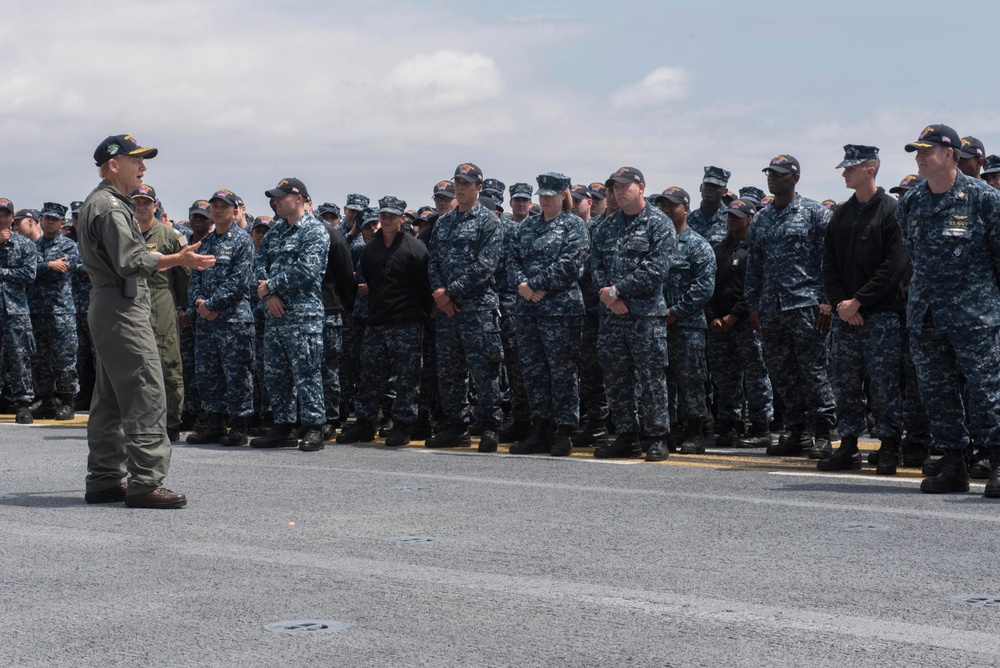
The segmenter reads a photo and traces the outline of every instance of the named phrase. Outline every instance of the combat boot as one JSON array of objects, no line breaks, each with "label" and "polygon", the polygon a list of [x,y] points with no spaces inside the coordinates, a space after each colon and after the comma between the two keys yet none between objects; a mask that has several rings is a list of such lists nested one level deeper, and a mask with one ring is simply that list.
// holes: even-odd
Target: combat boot
[{"label": "combat boot", "polygon": [[498,438],[500,443],[512,443],[524,440],[530,435],[532,424],[530,420],[515,420],[509,425],[499,431]]},{"label": "combat boot", "polygon": [[941,472],[937,476],[925,478],[921,483],[920,488],[923,493],[933,494],[967,492],[969,491],[969,478],[964,450],[945,450]]},{"label": "combat boot", "polygon": [[497,425],[492,423],[484,423],[482,432],[479,438],[478,448],[478,452],[483,453],[493,453],[497,452],[499,443],[497,431]]},{"label": "combat boot", "polygon": [[879,458],[876,470],[876,475],[895,475],[897,472],[897,467],[901,458],[901,453],[899,450],[898,440],[894,437],[889,437],[881,441],[881,446],[879,450]]},{"label": "combat boot", "polygon": [[552,422],[546,418],[538,418],[532,421],[532,427],[530,433],[527,438],[510,446],[509,453],[514,454],[550,453],[552,447]]},{"label": "combat boot", "polygon": [[59,395],[56,399],[57,408],[54,416],[55,420],[64,421],[72,420],[75,416],[74,401],[73,395]]},{"label": "combat boot", "polygon": [[324,442],[329,441],[334,441],[337,434],[336,433],[339,421],[339,420],[324,423],[322,427],[322,438]]},{"label": "combat boot", "polygon": [[642,456],[643,452],[637,434],[633,432],[625,432],[618,435],[612,443],[595,448],[594,458],[638,458]]},{"label": "combat boot", "polygon": [[211,413],[207,417],[205,422],[201,429],[187,436],[186,442],[190,444],[212,444],[221,442],[221,438],[226,435],[225,422],[225,415],[218,413]]},{"label": "combat boot", "polygon": [[[247,435],[256,437],[266,435],[267,431],[268,431],[261,416],[257,415],[253,415],[250,419],[248,423]],[[182,428],[183,426],[183,419],[182,421]]]},{"label": "combat boot", "polygon": [[450,423],[438,434],[425,440],[425,447],[430,448],[448,448],[467,447],[471,446],[471,438],[466,425],[457,423]]},{"label": "combat boot", "polygon": [[718,430],[718,436],[716,437],[715,444],[716,447],[728,448],[733,447],[736,441],[737,434],[736,433],[735,424],[730,421],[719,420],[716,423]]},{"label": "combat boot", "polygon": [[373,423],[371,421],[359,418],[352,424],[347,425],[336,438],[336,443],[365,443],[374,441],[375,437],[375,431]]},{"label": "combat boot", "polygon": [[275,424],[269,434],[250,440],[249,446],[253,448],[275,448],[296,447],[298,444],[298,439],[295,434],[292,424]]},{"label": "combat boot", "polygon": [[698,418],[686,420],[683,440],[680,445],[679,452],[686,455],[695,454],[705,454],[705,447],[702,439],[704,422]]},{"label": "combat boot", "polygon": [[52,419],[56,417],[57,405],[55,399],[50,396],[41,399],[31,412],[31,415],[36,419]]},{"label": "combat boot", "polygon": [[821,460],[832,455],[833,450],[829,425],[817,423],[815,429],[815,435],[813,445],[808,450],[806,454],[809,459],[814,459]]},{"label": "combat boot", "polygon": [[824,471],[857,470],[862,469],[862,459],[858,447],[858,440],[856,436],[843,436],[840,441],[840,445],[835,452],[817,462],[817,470]]},{"label": "combat boot", "polygon": [[806,433],[805,424],[797,424],[789,426],[787,434],[779,439],[778,443],[768,446],[766,450],[766,454],[772,456],[791,456],[800,455],[804,449],[811,448],[813,444],[812,438]]},{"label": "combat boot", "polygon": [[599,417],[589,417],[584,425],[572,435],[572,445],[575,447],[592,447],[604,444],[607,440],[608,434],[604,419]]},{"label": "combat boot", "polygon": [[772,443],[772,438],[769,424],[765,422],[753,422],[747,434],[743,437],[736,440],[735,446],[739,448],[752,448],[769,447]]},{"label": "combat boot", "polygon": [[410,424],[396,421],[393,428],[386,438],[385,445],[389,447],[401,447],[410,443],[411,432],[411,428]]},{"label": "combat boot", "polygon": [[24,425],[33,423],[33,417],[27,403],[25,402],[17,402],[15,410],[16,415],[15,419],[15,423]]},{"label": "combat boot", "polygon": [[240,446],[248,444],[248,417],[235,417],[232,421],[232,425],[228,433],[219,438],[219,443],[224,446]]},{"label": "combat boot", "polygon": [[906,467],[922,467],[926,462],[929,456],[929,445],[927,442],[915,441],[906,436],[902,443],[902,452],[903,454],[901,466]]},{"label": "combat boot", "polygon": [[550,451],[550,455],[556,457],[562,457],[569,456],[572,452],[572,447],[571,436],[575,430],[572,425],[561,425],[556,428],[552,441]]},{"label": "combat boot", "polygon": [[1000,448],[995,447],[990,450],[990,461],[993,468],[991,476],[985,487],[984,498],[1000,498]]},{"label": "combat boot", "polygon": [[306,429],[302,439],[298,446],[299,450],[305,452],[310,452],[322,450],[325,448],[322,435],[322,426],[314,426]]},{"label": "combat boot", "polygon": [[970,479],[985,480],[991,479],[993,466],[992,468],[990,457],[990,451],[982,448],[978,448],[969,460],[969,475]]},{"label": "combat boot", "polygon": [[393,427],[393,419],[390,417],[386,417],[381,421],[378,432],[378,436],[384,438],[392,431]]},{"label": "combat boot", "polygon": [[417,419],[411,430],[410,437],[415,440],[425,440],[432,436],[432,424],[431,426],[429,411],[425,410],[420,410],[417,415]]},{"label": "combat boot", "polygon": [[666,445],[666,437],[659,437],[651,441],[647,450],[646,451],[645,460],[651,462],[657,462],[666,460],[670,454]]}]

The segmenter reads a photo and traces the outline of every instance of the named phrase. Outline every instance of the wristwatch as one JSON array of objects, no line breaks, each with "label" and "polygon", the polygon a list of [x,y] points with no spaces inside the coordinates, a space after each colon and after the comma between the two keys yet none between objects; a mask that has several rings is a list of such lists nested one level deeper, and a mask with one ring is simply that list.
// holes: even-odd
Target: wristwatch
[{"label": "wristwatch", "polygon": [[616,287],[617,286],[611,286],[608,292],[608,296],[612,299],[617,299],[618,297],[618,291]]}]

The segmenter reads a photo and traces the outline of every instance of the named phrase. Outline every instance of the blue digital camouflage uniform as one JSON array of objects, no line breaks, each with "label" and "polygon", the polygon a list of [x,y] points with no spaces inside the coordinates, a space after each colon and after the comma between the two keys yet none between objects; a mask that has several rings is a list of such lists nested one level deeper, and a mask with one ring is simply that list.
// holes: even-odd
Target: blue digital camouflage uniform
[{"label": "blue digital camouflage uniform", "polygon": [[[221,234],[213,230],[203,238],[197,253],[215,256],[217,264],[203,271],[192,272],[188,288],[187,314],[195,319],[196,341],[195,359],[197,384],[202,405],[209,414],[227,414],[233,418],[251,416],[253,408],[253,320],[249,299],[254,270],[253,244],[248,234],[234,223],[227,231]],[[206,319],[196,313],[197,300],[205,300],[206,309],[220,313],[214,321]]]},{"label": "blue digital camouflage uniform", "polygon": [[[79,387],[76,365],[77,337],[76,305],[73,298],[73,275],[83,270],[77,243],[58,233],[52,240],[41,237],[35,242],[37,269],[36,280],[29,293],[29,304],[35,340],[35,355],[32,363],[36,392],[41,399],[57,396],[70,405]],[[70,269],[62,273],[48,267],[48,262],[65,257]]]},{"label": "blue digital camouflage uniform", "polygon": [[708,417],[705,389],[707,374],[705,351],[705,333],[707,326],[704,307],[713,294],[716,274],[716,259],[712,248],[704,238],[691,228],[685,228],[678,237],[670,252],[669,267],[663,289],[669,315],[675,316],[677,321],[668,326],[667,337],[669,363],[667,377],[672,412],[676,422],[696,420],[700,422]]},{"label": "blue digital camouflage uniform", "polygon": [[96,376],[94,362],[96,354],[87,319],[90,304],[91,288],[90,277],[81,265],[81,270],[73,274],[73,295],[76,308],[77,336],[78,343],[77,350],[77,373],[79,385],[79,392],[77,396],[77,406],[84,409],[89,408]]},{"label": "blue digital camouflage uniform", "polygon": [[718,210],[711,218],[707,217],[701,209],[697,208],[690,211],[687,220],[687,224],[689,228],[696,232],[712,245],[719,242],[727,236],[728,232],[726,206],[720,205]]},{"label": "blue digital camouflage uniform", "polygon": [[494,285],[494,275],[501,253],[503,233],[496,215],[478,203],[465,212],[454,209],[437,220],[428,246],[429,262],[428,272],[432,291],[442,288],[460,310],[450,317],[439,311],[436,317],[436,344],[438,379],[442,407],[446,420],[454,425],[468,423],[468,379],[470,372],[478,394],[477,418],[483,425],[499,426],[503,419],[500,403],[499,378],[503,355],[498,313],[499,300]]},{"label": "blue digital camouflage uniform", "polygon": [[516,421],[527,421],[530,416],[527,393],[525,387],[520,356],[517,351],[517,325],[513,309],[517,298],[516,287],[512,287],[508,280],[507,268],[510,242],[518,227],[525,222],[517,223],[505,216],[499,216],[500,227],[503,235],[502,250],[494,278],[500,304],[499,308],[500,314],[501,338],[504,354],[504,367],[510,396],[512,417]]},{"label": "blue digital camouflage uniform", "polygon": [[531,382],[526,384],[532,420],[547,419],[554,425],[575,428],[579,422],[579,387],[577,361],[584,305],[578,280],[589,245],[589,237],[585,223],[576,215],[566,211],[546,222],[542,213],[520,222],[509,242],[507,262],[508,283],[515,291],[522,282],[533,290],[546,292],[545,297],[536,303],[518,296],[512,307],[517,321],[518,351],[522,368],[531,370]]},{"label": "blue digital camouflage uniform", "polygon": [[[358,294],[355,298],[354,304],[349,318],[344,319],[342,334],[342,344],[340,360],[341,403],[352,407],[360,385],[361,361],[361,351],[368,305],[363,295]],[[359,266],[360,256],[365,244],[362,234],[347,238],[351,254],[351,260],[356,279],[360,278]]]},{"label": "blue digital camouflage uniform", "polygon": [[730,235],[714,247],[717,268],[715,291],[705,310],[707,320],[733,315],[738,321],[726,331],[707,334],[707,357],[716,391],[717,421],[735,424],[741,421],[744,400],[751,423],[768,425],[773,417],[773,396],[770,379],[765,368],[760,337],[748,321],[748,310],[744,299],[743,290],[749,246],[747,238],[739,241]]},{"label": "blue digital camouflage uniform", "polygon": [[785,422],[790,425],[804,425],[813,417],[818,425],[832,427],[835,423],[834,399],[827,372],[826,336],[817,331],[818,305],[827,301],[822,282],[822,264],[824,236],[831,214],[828,209],[818,202],[797,195],[780,213],[772,204],[761,209],[753,219],[748,237],[749,249],[745,285],[745,298],[749,311],[760,311],[764,357],[774,388],[785,403]]},{"label": "blue digital camouflage uniform", "polygon": [[602,305],[599,338],[599,356],[605,377],[611,417],[619,434],[642,432],[649,437],[662,437],[669,433],[669,412],[666,383],[667,356],[666,319],[667,306],[663,294],[663,285],[669,266],[670,252],[677,240],[674,225],[661,211],[648,204],[635,218],[627,222],[621,210],[602,220],[595,230],[591,245],[591,266],[594,286],[597,290],[614,285],[629,308],[629,314],[616,315]]},{"label": "blue digital camouflage uniform", "polygon": [[[601,307],[598,296],[599,290],[593,283],[590,259],[590,248],[589,243],[579,283],[583,297],[585,310],[581,330],[581,342],[577,359],[579,376],[581,405],[593,425],[604,425],[608,415],[608,404],[606,394],[604,375],[598,359],[598,337]],[[585,222],[587,226],[588,239],[592,239],[597,225],[603,219],[603,215]]]},{"label": "blue digital camouflage uniform", "polygon": [[322,378],[324,308],[321,296],[321,287],[329,253],[330,237],[322,222],[307,213],[292,225],[283,220],[276,222],[262,240],[255,259],[256,279],[267,280],[268,291],[281,299],[285,306],[285,315],[277,318],[268,312],[266,318],[264,359],[266,384],[271,401],[275,424],[295,425],[297,412],[303,427],[319,427],[325,423],[324,398]]},{"label": "blue digital camouflage uniform", "polygon": [[0,317],[0,343],[6,362],[0,369],[10,392],[12,402],[28,404],[34,399],[34,390],[31,361],[35,348],[28,301],[28,290],[35,280],[37,269],[37,253],[35,245],[28,239],[12,231],[9,239],[0,245]]},{"label": "blue digital camouflage uniform", "polygon": [[925,181],[904,194],[895,211],[905,249],[914,269],[906,305],[912,357],[916,368],[921,398],[930,420],[931,434],[939,448],[962,450],[970,440],[960,388],[963,378],[969,394],[970,409],[976,413],[976,437],[986,449],[1000,446],[1000,376],[995,365],[1000,352],[1000,193],[981,181],[958,173],[953,187],[936,202]]}]

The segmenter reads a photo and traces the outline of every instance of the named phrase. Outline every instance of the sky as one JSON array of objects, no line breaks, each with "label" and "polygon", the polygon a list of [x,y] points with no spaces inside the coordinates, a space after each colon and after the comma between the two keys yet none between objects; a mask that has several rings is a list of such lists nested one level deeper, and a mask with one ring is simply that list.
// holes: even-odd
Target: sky
[{"label": "sky", "polygon": [[1000,88],[987,60],[1000,13],[992,3],[962,3],[960,16],[939,3],[843,0],[833,3],[707,0],[698,3],[558,1],[340,0],[140,0],[130,3],[101,0],[7,1],[0,35],[0,137],[8,157],[0,173],[0,197],[10,197],[17,208],[40,208],[43,202],[82,200],[98,182],[93,150],[107,135],[128,133],[160,153],[147,163],[146,183],[155,187],[171,219],[185,219],[190,203],[224,187],[240,194],[254,215],[270,214],[264,192],[289,175],[303,179],[315,202],[344,203],[348,193],[401,196],[412,209],[431,202],[432,186],[467,161],[508,185],[551,171],[563,172],[576,183],[603,181],[619,166],[635,166],[645,173],[648,193],[679,185],[696,195],[705,165],[731,170],[730,189],[751,185],[767,190],[762,168],[777,154],[792,154],[802,163],[799,193],[817,199],[849,197],[836,166],[847,143],[879,146],[883,163],[878,181],[888,189],[916,168],[903,146],[930,123],[945,123],[984,142],[988,153],[1000,153]]}]

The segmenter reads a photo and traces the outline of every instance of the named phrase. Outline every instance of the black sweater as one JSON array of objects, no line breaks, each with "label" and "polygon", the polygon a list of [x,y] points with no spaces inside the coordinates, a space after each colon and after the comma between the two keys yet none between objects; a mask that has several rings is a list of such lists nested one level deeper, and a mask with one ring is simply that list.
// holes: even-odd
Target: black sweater
[{"label": "black sweater", "polygon": [[345,306],[349,309],[353,307],[353,298],[355,283],[350,250],[341,232],[334,226],[324,222],[326,228],[330,237],[327,266],[321,285],[321,292],[325,314],[341,313]]},{"label": "black sweater", "polygon": [[385,246],[383,231],[379,230],[364,248],[360,257],[361,272],[368,287],[369,314],[366,321],[368,326],[422,322],[426,319],[433,306],[433,300],[427,271],[428,263],[428,252],[424,244],[402,230],[398,233],[389,247]]},{"label": "black sweater", "polygon": [[903,282],[908,266],[895,214],[896,201],[880,187],[862,209],[854,195],[833,214],[826,233],[823,267],[823,280],[828,299],[834,308],[842,301],[856,298],[861,304],[860,313],[890,312],[905,313]]},{"label": "black sweater", "polygon": [[706,318],[710,321],[716,318],[722,318],[731,314],[739,319],[747,318],[748,311],[744,298],[744,286],[748,253],[748,238],[738,241],[729,233],[723,240],[714,245],[717,264],[717,269],[714,294],[705,307]]}]

